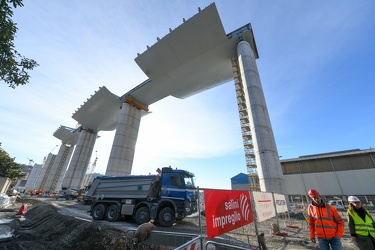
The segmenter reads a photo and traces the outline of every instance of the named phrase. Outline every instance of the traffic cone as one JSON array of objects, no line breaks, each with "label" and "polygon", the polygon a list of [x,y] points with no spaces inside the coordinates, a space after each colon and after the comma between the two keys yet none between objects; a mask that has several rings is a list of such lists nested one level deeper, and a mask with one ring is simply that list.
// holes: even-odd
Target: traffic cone
[{"label": "traffic cone", "polygon": [[16,214],[17,215],[22,215],[26,214],[27,210],[27,204],[22,204],[19,210]]}]

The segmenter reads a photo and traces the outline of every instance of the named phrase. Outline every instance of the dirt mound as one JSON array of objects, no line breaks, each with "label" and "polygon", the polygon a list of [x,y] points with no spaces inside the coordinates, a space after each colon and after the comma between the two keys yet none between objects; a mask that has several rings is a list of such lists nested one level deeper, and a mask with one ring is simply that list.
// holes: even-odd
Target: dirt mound
[{"label": "dirt mound", "polygon": [[1,249],[9,250],[28,249],[37,249],[39,250],[50,249],[124,249],[125,243],[125,239],[122,231],[117,229],[95,223],[80,220],[70,216],[61,215],[57,212],[56,208],[49,204],[39,203],[32,207],[24,217],[24,220],[14,220],[11,227],[14,228],[13,237],[1,242]]}]

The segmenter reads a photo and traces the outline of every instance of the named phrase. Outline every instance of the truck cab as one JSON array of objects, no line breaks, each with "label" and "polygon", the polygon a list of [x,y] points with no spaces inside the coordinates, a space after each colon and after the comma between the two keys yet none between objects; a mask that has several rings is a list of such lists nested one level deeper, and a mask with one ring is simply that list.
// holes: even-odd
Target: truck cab
[{"label": "truck cab", "polygon": [[197,212],[197,193],[193,177],[195,175],[187,171],[169,168],[163,168],[162,173],[160,193],[160,199],[172,199],[176,206],[176,220],[181,220],[188,215]]}]

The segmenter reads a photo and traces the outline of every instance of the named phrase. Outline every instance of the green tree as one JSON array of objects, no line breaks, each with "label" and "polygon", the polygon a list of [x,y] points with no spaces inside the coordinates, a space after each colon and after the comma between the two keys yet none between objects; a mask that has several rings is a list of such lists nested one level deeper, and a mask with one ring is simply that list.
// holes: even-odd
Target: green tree
[{"label": "green tree", "polygon": [[38,66],[38,63],[32,59],[29,59],[19,53],[15,48],[14,41],[15,35],[18,29],[12,19],[13,13],[12,6],[14,8],[23,6],[22,0],[0,0],[0,82],[3,82],[13,88],[19,85],[24,85],[28,83],[30,77],[28,71]]},{"label": "green tree", "polygon": [[1,142],[0,144],[0,176],[3,177],[7,177],[14,181],[22,177],[22,173],[23,165],[15,162],[15,158],[11,158],[8,153],[1,148]]}]

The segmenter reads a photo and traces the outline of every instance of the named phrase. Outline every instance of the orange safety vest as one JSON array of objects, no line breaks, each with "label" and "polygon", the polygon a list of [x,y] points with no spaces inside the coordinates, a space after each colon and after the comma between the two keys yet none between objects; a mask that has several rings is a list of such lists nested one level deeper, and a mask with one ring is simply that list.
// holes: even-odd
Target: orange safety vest
[{"label": "orange safety vest", "polygon": [[325,206],[320,207],[312,205],[309,205],[308,210],[308,215],[309,215],[308,219],[310,230],[310,238],[315,238],[315,233],[318,238],[329,239],[333,238],[335,236],[342,238],[344,231],[344,221],[343,219],[334,207],[326,203]]}]

